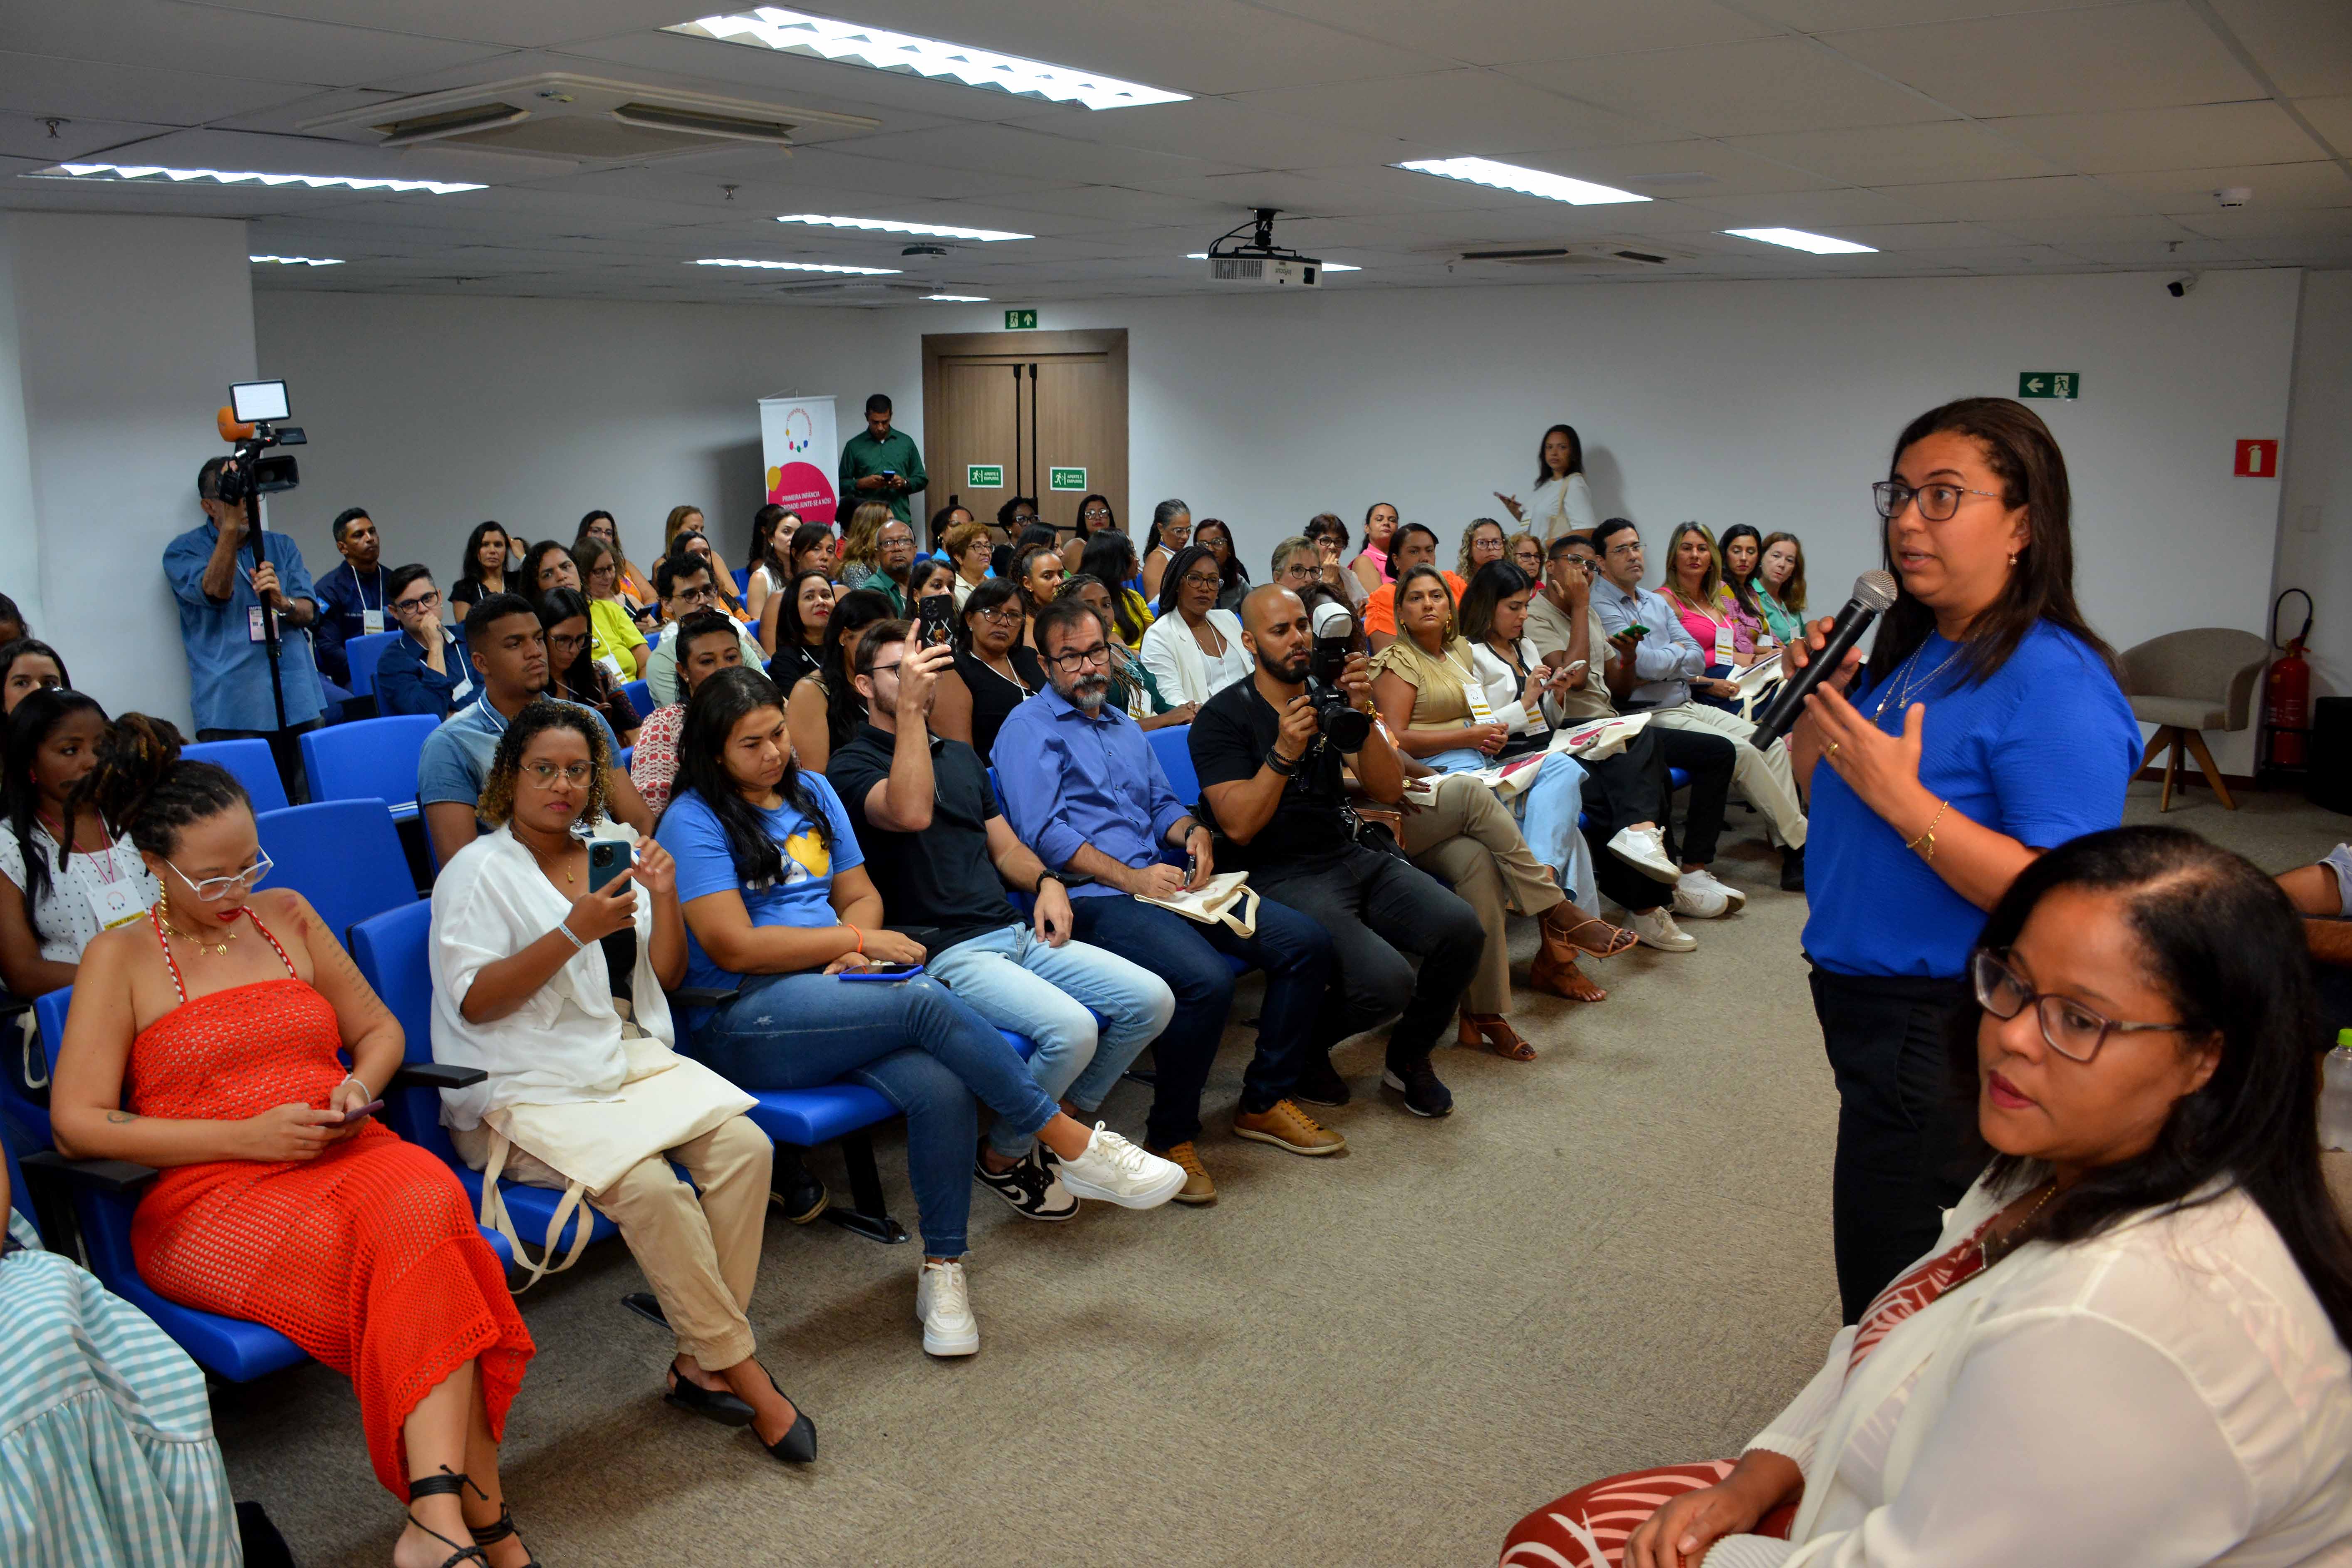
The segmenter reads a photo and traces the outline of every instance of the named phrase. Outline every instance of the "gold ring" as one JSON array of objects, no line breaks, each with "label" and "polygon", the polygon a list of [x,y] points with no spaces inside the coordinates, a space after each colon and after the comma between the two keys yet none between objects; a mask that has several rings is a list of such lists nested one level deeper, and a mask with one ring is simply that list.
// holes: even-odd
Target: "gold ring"
[{"label": "gold ring", "polygon": [[1824,759],[1832,758],[1841,743],[1832,741],[1824,753]]}]

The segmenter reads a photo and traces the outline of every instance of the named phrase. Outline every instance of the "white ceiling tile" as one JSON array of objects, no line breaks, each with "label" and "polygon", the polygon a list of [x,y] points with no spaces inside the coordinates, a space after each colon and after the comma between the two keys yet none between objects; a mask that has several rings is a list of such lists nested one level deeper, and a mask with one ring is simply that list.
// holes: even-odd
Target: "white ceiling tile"
[{"label": "white ceiling tile", "polygon": [[2018,177],[2066,172],[2014,142],[1970,121],[1947,120],[1865,130],[1816,131],[1732,139],[1732,147],[1830,178],[1868,185]]},{"label": "white ceiling tile", "polygon": [[2085,176],[2059,176],[2000,181],[1931,183],[1881,187],[1877,193],[1905,207],[1918,218],[1999,223],[2006,219],[2085,214],[2117,215],[2145,210],[2137,200]]},{"label": "white ceiling tile", "polygon": [[1127,147],[1209,160],[1241,168],[1289,168],[1340,162],[1378,162],[1428,155],[1426,139],[1410,138],[1399,124],[1363,128],[1309,116],[1273,112],[1246,97],[1235,99],[1202,98],[1092,116],[1074,123],[1065,115],[1023,117],[1006,121],[1019,128],[1073,137],[1109,147]]},{"label": "white ceiling tile", "polygon": [[2013,117],[1987,123],[2065,168],[2083,173],[2103,173],[2218,164],[2288,162],[2312,159],[2323,152],[2275,103],[2264,100],[2143,110]]},{"label": "white ceiling tile", "polygon": [[2352,96],[2330,97],[2295,99],[2295,107],[2338,152],[2352,152]]},{"label": "white ceiling tile", "polygon": [[35,160],[35,167],[67,160],[95,159],[107,149],[136,143],[168,132],[173,127],[111,120],[75,119],[58,123],[53,130],[40,119],[16,114],[0,114],[0,153]]},{"label": "white ceiling tile", "polygon": [[1925,252],[1965,247],[1982,248],[2017,242],[2021,236],[1979,224],[1948,222],[1880,225],[1849,225],[1839,227],[1837,237],[1869,246],[1882,252]]},{"label": "white ceiling tile", "polygon": [[[1827,188],[1840,181],[1764,158],[1726,141],[1692,140],[1580,151],[1575,159],[1582,177],[1654,197],[1745,194]],[[1705,175],[1705,180],[1653,179],[1660,176]]]},{"label": "white ceiling tile", "polygon": [[1241,101],[1274,113],[1379,134],[1407,134],[1417,142],[1442,146],[1445,155],[1513,156],[1536,151],[1621,145],[1669,139],[1666,130],[1489,70],[1461,69],[1398,78],[1332,85],[1286,87],[1242,96]]},{"label": "white ceiling tile", "polygon": [[678,0],[561,0],[557,3],[484,4],[479,0],[213,0],[223,9],[360,26],[397,26],[404,31],[442,38],[488,40],[520,47],[540,47],[623,32],[654,30],[680,19]]},{"label": "white ceiling tile", "polygon": [[1898,124],[1954,118],[1916,93],[1892,84],[1809,40],[1786,37],[1590,60],[1552,61],[1502,68],[1546,88],[1691,135],[1726,137],[1823,129]]},{"label": "white ceiling tile", "polygon": [[1136,149],[1113,149],[1025,129],[1001,125],[971,125],[866,138],[841,146],[841,155],[903,163],[917,163],[1036,179],[1116,183],[1217,172],[1237,172],[1234,165]]},{"label": "white ceiling tile", "polygon": [[2264,211],[2252,208],[2179,214],[2183,225],[2202,235],[2225,240],[2240,240],[2288,237],[2352,237],[2352,208],[2308,209],[2294,211]]},{"label": "white ceiling tile", "polygon": [[2211,0],[2215,11],[2233,36],[2243,44],[2281,90],[2293,97],[2336,94],[2352,91],[2352,8],[2338,0]]},{"label": "white ceiling tile", "polygon": [[504,53],[500,47],[412,35],[381,26],[365,27],[334,26],[166,0],[75,0],[69,5],[11,6],[5,29],[7,48],[29,55],[280,82],[357,84],[410,72],[436,69]]},{"label": "white ceiling tile", "polygon": [[1755,14],[1810,34],[1907,24],[1921,24],[1980,17],[2068,9],[2103,3],[2099,0],[1746,0],[1747,7]]},{"label": "white ceiling tile", "polygon": [[1437,57],[1494,66],[1528,59],[1606,55],[1767,37],[1777,29],[1709,0],[1507,0],[1480,5],[1473,26],[1461,6],[1432,6],[1423,0],[1268,0],[1268,7]]},{"label": "white ceiling tile", "polygon": [[1690,197],[1683,204],[1724,220],[1718,226],[1789,226],[1827,233],[1844,225],[1895,224],[1942,218],[1945,214],[1917,213],[1903,201],[1878,191],[1856,188],[1748,196]]},{"label": "white ceiling tile", "polygon": [[2256,211],[2352,205],[2352,177],[2336,162],[2315,161],[2298,163],[2131,172],[2107,176],[2102,183],[2116,190],[2132,193],[2156,211],[2168,214],[2221,211],[2214,192],[2230,187],[2247,187],[2254,193],[2249,207]]},{"label": "white ceiling tile", "polygon": [[2124,215],[2020,218],[2004,221],[1995,225],[2007,240],[2073,248],[2087,246],[2142,243],[2157,246],[2174,241],[2189,242],[2197,236],[2172,218],[2158,214]]},{"label": "white ceiling tile", "polygon": [[46,115],[194,126],[232,113],[249,112],[306,94],[311,89],[297,84],[211,76],[171,70],[66,60],[0,52],[0,110],[37,117]]}]

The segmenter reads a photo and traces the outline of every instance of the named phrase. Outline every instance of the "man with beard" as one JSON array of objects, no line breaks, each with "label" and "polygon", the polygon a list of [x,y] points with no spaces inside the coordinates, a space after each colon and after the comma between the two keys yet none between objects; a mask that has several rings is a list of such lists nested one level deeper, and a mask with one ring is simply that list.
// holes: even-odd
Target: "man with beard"
[{"label": "man with beard", "polygon": [[[1228,955],[1267,973],[1256,1051],[1247,1069],[1234,1122],[1236,1135],[1309,1156],[1339,1152],[1346,1140],[1310,1117],[1288,1096],[1311,1061],[1328,1066],[1313,1043],[1314,1015],[1333,973],[1331,939],[1314,920],[1269,899],[1258,904],[1254,936],[1243,936],[1221,923],[1202,925],[1141,898],[1163,898],[1205,884],[1218,865],[1213,832],[1178,800],[1138,724],[1108,700],[1111,651],[1108,628],[1095,608],[1066,593],[1039,610],[1034,630],[1051,685],[1013,709],[992,749],[1012,828],[1045,864],[1086,879],[1067,890],[1078,937],[1125,956],[1166,981],[1176,999],[1175,1018],[1155,1043],[1156,1092],[1146,1132],[1146,1147],[1184,1167],[1188,1179],[1176,1202],[1213,1203],[1216,1187],[1199,1158],[1200,1099],[1231,1008],[1234,977]],[[1167,862],[1163,850],[1187,855],[1191,870]]]},{"label": "man with beard", "polygon": [[[1316,1054],[1297,1093],[1317,1103],[1344,1103],[1349,1090],[1327,1059],[1338,1041],[1393,1017],[1381,1081],[1415,1116],[1441,1117],[1453,1111],[1452,1095],[1434,1072],[1429,1058],[1475,971],[1486,938],[1475,911],[1397,852],[1368,843],[1343,790],[1343,761],[1375,802],[1400,800],[1403,779],[1397,753],[1376,722],[1359,751],[1345,757],[1325,737],[1307,685],[1313,636],[1299,596],[1275,584],[1253,591],[1243,601],[1244,643],[1257,665],[1251,679],[1228,685],[1204,704],[1190,731],[1189,747],[1217,833],[1218,863],[1249,872],[1253,886],[1321,922],[1335,944],[1339,970],[1334,997],[1318,1014]],[[1338,685],[1350,704],[1369,715],[1371,707],[1366,659],[1351,653]],[[1400,948],[1421,955],[1418,976]]]}]

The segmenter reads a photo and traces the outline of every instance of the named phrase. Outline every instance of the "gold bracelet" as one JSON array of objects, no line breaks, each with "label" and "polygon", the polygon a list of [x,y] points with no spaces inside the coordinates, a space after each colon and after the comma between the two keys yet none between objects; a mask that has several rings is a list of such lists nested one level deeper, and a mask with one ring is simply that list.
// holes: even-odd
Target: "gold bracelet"
[{"label": "gold bracelet", "polygon": [[1948,807],[1948,800],[1939,800],[1938,809],[1923,832],[1905,845],[1907,850],[1917,852],[1924,846],[1924,858],[1931,862],[1935,857],[1935,845],[1934,831]]}]

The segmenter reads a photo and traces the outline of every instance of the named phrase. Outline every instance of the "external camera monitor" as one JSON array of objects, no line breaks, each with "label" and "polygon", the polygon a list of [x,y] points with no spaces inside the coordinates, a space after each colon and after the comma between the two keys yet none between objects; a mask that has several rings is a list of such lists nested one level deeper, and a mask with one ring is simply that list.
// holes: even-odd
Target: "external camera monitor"
[{"label": "external camera monitor", "polygon": [[236,419],[246,423],[281,422],[290,416],[286,384],[282,380],[236,383],[231,385],[232,407]]}]

